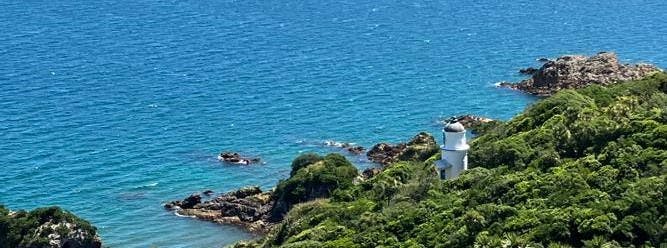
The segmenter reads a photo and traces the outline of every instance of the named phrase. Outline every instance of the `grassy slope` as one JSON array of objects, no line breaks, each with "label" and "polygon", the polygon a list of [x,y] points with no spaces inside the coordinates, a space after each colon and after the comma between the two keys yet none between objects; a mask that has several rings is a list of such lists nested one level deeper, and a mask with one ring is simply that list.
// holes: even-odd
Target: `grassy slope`
[{"label": "grassy slope", "polygon": [[236,246],[263,247],[275,246],[294,247],[576,247],[643,247],[657,247],[667,242],[667,218],[665,214],[667,181],[667,74],[656,74],[644,80],[620,84],[610,88],[595,86],[576,91],[564,91],[537,103],[510,121],[489,130],[471,143],[470,163],[473,168],[455,180],[441,181],[436,178],[432,162],[438,155],[425,162],[398,162],[373,179],[350,188],[335,191],[331,198],[298,205],[289,212],[283,224],[261,240]]}]

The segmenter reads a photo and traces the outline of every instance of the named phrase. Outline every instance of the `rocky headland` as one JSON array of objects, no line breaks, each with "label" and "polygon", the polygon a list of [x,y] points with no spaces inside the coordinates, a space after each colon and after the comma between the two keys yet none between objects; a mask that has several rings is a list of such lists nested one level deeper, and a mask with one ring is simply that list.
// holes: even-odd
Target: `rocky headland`
[{"label": "rocky headland", "polygon": [[175,211],[177,215],[193,217],[201,220],[224,224],[230,224],[240,226],[252,232],[264,233],[270,230],[272,226],[281,221],[283,217],[294,205],[316,199],[329,197],[335,189],[350,187],[353,181],[358,175],[357,169],[340,154],[330,154],[323,157],[316,154],[307,153],[297,157],[291,165],[292,169],[289,179],[281,180],[274,190],[263,191],[257,186],[246,187],[238,190],[222,194],[209,200],[203,200],[201,194],[193,194],[182,200],[172,201],[163,206],[168,210]]},{"label": "rocky headland", "polygon": [[211,221],[222,224],[229,224],[241,226],[252,232],[266,232],[273,223],[269,220],[270,214],[274,201],[273,192],[269,191],[263,192],[258,186],[251,186],[223,194],[203,202],[201,194],[193,194],[182,200],[170,202],[164,205],[166,209],[175,211],[178,215],[194,217],[201,220]]},{"label": "rocky headland", "polygon": [[517,83],[501,82],[499,86],[523,91],[534,95],[543,96],[549,96],[562,89],[578,89],[592,84],[607,85],[614,84],[621,81],[634,80],[642,78],[662,70],[652,64],[621,64],[616,54],[611,52],[602,52],[593,56],[575,55],[566,55],[553,60],[544,59],[544,64],[538,69],[531,67],[519,70],[521,74],[530,75],[530,78],[521,81]]}]

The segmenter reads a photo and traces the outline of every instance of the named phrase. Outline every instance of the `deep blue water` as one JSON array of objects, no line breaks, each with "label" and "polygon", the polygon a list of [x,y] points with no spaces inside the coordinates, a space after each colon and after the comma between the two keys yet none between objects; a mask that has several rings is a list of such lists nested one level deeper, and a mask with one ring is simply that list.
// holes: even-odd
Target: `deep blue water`
[{"label": "deep blue water", "polygon": [[[553,1],[356,1],[254,1],[198,0],[160,1],[0,0],[0,202],[11,208],[32,208],[48,205],[61,205],[97,225],[105,243],[112,247],[217,247],[251,236],[234,227],[216,225],[176,216],[163,210],[162,203],[204,189],[225,191],[253,183],[268,188],[289,174],[289,162],[301,152],[312,151],[323,153],[337,150],[316,145],[328,139],[358,143],[367,146],[380,141],[401,141],[421,130],[438,133],[437,119],[455,114],[470,113],[508,120],[536,99],[523,94],[493,87],[495,82],[522,78],[515,72],[521,67],[535,65],[535,58],[572,53],[592,54],[604,50],[614,50],[627,62],[645,61],[667,66],[666,1],[571,1],[563,5]],[[220,150],[233,150],[262,157],[266,164],[243,167],[224,166],[214,159]],[[360,167],[369,166],[362,159],[351,157]]]}]

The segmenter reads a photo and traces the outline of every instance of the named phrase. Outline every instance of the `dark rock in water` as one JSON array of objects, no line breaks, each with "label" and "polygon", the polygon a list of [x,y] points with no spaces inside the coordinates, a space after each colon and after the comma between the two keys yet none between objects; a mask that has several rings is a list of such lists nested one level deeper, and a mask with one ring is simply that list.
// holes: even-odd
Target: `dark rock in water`
[{"label": "dark rock in water", "polygon": [[206,190],[201,193],[208,196],[209,196],[215,192],[212,190]]},{"label": "dark rock in water", "polygon": [[266,232],[274,223],[269,220],[269,214],[274,203],[272,191],[262,192],[259,187],[253,186],[226,193],[207,201],[201,202],[201,198],[194,194],[181,201],[175,201],[165,204],[165,208],[176,211],[180,215],[191,216],[201,220],[211,221],[217,223],[239,225],[253,232]]},{"label": "dark rock in water", "polygon": [[417,160],[424,161],[439,151],[434,138],[429,133],[422,132],[411,139],[407,144],[403,143],[396,144],[394,145],[386,143],[381,143],[377,144],[367,152],[368,159],[374,162],[386,165],[402,160]]},{"label": "dark rock in water", "polygon": [[519,72],[521,74],[528,75],[532,75],[538,71],[538,69],[531,67],[527,67],[529,68],[520,69]]},{"label": "dark rock in water", "polygon": [[529,78],[518,83],[500,83],[499,86],[520,90],[531,94],[545,96],[553,94],[558,91],[564,89],[572,89],[581,88],[592,84],[609,85],[622,81],[639,79],[662,70],[653,65],[647,64],[641,64],[631,65],[619,63],[616,53],[606,52],[602,52],[590,57],[579,55],[570,55],[562,56],[553,61],[549,60]]},{"label": "dark rock in water", "polygon": [[218,160],[233,164],[246,165],[248,165],[252,163],[256,163],[260,162],[260,158],[251,158],[242,156],[238,153],[234,152],[223,152],[218,156]]}]

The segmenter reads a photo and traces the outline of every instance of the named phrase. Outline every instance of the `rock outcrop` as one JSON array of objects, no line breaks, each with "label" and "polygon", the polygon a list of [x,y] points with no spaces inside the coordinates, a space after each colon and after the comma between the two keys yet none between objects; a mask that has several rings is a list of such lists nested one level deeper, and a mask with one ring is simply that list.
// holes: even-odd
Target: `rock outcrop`
[{"label": "rock outcrop", "polygon": [[662,70],[653,65],[647,64],[638,64],[632,65],[619,63],[616,53],[606,52],[602,52],[590,57],[579,55],[568,55],[560,57],[555,60],[547,60],[539,69],[535,70],[531,68],[523,69],[521,73],[529,74],[532,77],[517,83],[502,82],[499,86],[520,90],[534,95],[547,96],[563,89],[572,89],[581,88],[592,84],[609,85],[622,81],[639,79]]},{"label": "rock outcrop", "polygon": [[201,220],[210,221],[222,224],[231,224],[241,226],[252,232],[264,233],[275,223],[269,221],[269,215],[274,203],[273,195],[272,191],[263,192],[259,187],[254,186],[244,188],[217,196],[204,202],[199,194],[194,194],[181,201],[173,201],[165,204],[165,208],[169,210],[173,210],[180,215],[194,217]]},{"label": "rock outcrop", "polygon": [[419,160],[423,161],[439,151],[433,136],[424,132],[422,132],[415,136],[407,143],[392,144],[386,143],[380,143],[375,145],[372,149],[367,152],[367,156],[369,160],[383,165],[387,165],[401,160],[405,161],[412,160]]}]

